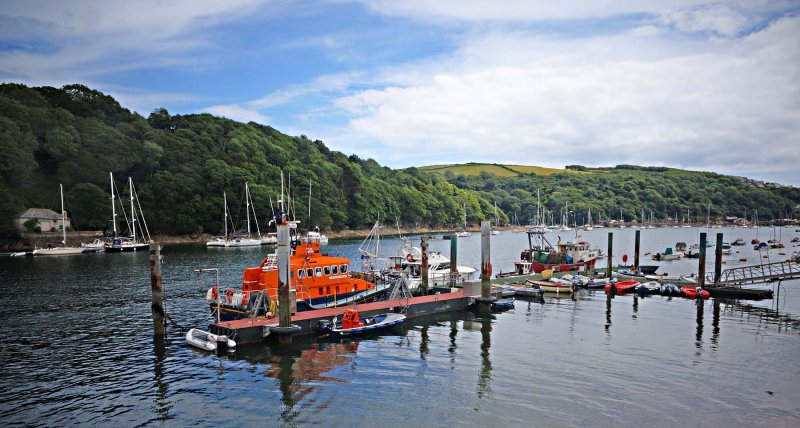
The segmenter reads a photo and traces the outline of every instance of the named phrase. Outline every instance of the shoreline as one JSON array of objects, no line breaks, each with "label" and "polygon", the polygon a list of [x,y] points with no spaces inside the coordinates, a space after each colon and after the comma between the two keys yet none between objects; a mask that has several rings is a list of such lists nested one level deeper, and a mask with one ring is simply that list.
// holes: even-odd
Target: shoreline
[{"label": "shoreline", "polygon": [[[31,251],[35,248],[46,247],[48,243],[61,241],[62,236],[61,232],[47,232],[43,233],[22,233],[21,238],[14,242],[7,242],[0,246],[0,251],[6,252],[25,251]],[[204,244],[212,239],[214,235],[206,233],[199,234],[181,235],[154,234],[151,240],[164,244]],[[330,239],[335,240],[360,239],[367,237],[372,228],[366,229],[350,229],[321,232]],[[83,242],[89,242],[94,239],[103,237],[102,231],[73,231],[67,233],[67,242],[71,245],[79,245]],[[414,228],[400,228],[400,232],[404,235],[435,234],[455,234],[458,229],[454,228],[438,228],[416,227]],[[382,227],[382,236],[398,236],[398,231],[397,227]],[[466,229],[473,233],[480,233],[479,226]],[[498,228],[498,230],[510,230],[514,227],[507,226]]]}]

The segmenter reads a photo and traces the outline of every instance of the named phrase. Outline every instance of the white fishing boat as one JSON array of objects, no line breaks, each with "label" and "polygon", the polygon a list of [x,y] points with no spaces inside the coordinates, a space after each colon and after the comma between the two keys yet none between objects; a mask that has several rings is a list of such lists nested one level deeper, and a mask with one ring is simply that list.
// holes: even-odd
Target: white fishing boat
[{"label": "white fishing boat", "polygon": [[67,241],[66,236],[66,221],[67,215],[64,209],[63,187],[60,183],[61,209],[62,220],[61,224],[62,234],[62,241],[58,244],[49,246],[46,248],[40,248],[34,249],[33,254],[37,256],[56,255],[72,255],[81,254],[84,252],[84,248],[80,247],[71,247],[66,245]]}]

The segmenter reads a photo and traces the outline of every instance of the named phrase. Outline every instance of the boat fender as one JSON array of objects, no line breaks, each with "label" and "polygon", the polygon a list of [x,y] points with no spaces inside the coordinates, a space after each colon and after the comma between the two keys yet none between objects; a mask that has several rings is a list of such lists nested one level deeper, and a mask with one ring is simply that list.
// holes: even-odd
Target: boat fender
[{"label": "boat fender", "polygon": [[409,262],[413,262],[413,258],[412,254],[407,254],[406,256],[406,260]]},{"label": "boat fender", "polygon": [[208,291],[206,295],[206,299],[209,301],[216,301],[218,296],[216,287],[211,287]]},{"label": "boat fender", "polygon": [[226,299],[228,303],[231,303],[232,301],[233,295],[235,294],[235,290],[232,288],[228,288],[226,291]]}]

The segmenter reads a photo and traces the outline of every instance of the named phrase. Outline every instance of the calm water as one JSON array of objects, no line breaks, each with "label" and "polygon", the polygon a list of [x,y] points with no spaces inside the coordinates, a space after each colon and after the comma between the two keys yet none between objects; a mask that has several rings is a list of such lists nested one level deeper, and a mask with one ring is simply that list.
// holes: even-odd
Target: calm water
[{"label": "calm water", "polygon": [[[745,302],[710,300],[700,303],[680,298],[618,296],[610,300],[603,293],[581,292],[574,299],[549,297],[540,302],[518,300],[514,310],[483,319],[466,312],[419,320],[390,335],[339,343],[311,338],[288,348],[250,345],[222,358],[186,347],[182,336],[189,326],[205,326],[210,320],[202,297],[214,278],[193,273],[198,267],[219,267],[224,285],[237,285],[243,267],[259,263],[267,249],[220,250],[194,246],[167,246],[163,270],[167,309],[179,326],[170,326],[166,340],[154,340],[151,331],[148,254],[104,254],[57,258],[0,258],[0,285],[6,300],[2,313],[0,418],[4,423],[47,425],[176,425],[471,426],[800,426],[800,283],[783,283],[780,300]],[[509,270],[526,242],[526,235],[509,233],[491,238],[494,270]],[[642,252],[654,253],[679,241],[696,242],[698,229],[642,230]],[[478,266],[480,236],[459,239],[459,264]],[[633,254],[633,230],[613,230],[616,257]],[[726,267],[759,262],[758,253],[747,245],[726,259]],[[683,273],[697,271],[697,260],[662,262],[660,272]],[[333,243],[327,251],[357,260],[358,241]],[[726,241],[755,237],[752,229],[711,229],[725,234]],[[582,237],[605,249],[608,229],[582,232]],[[431,249],[449,252],[449,241],[431,241]],[[383,246],[392,253],[399,247],[398,239],[386,239]],[[786,244],[796,234],[792,228],[778,232]],[[774,250],[769,255],[771,261],[785,259]],[[563,239],[572,238],[575,232],[561,232]],[[761,239],[773,231],[761,228]],[[789,256],[797,247],[782,250]]]}]

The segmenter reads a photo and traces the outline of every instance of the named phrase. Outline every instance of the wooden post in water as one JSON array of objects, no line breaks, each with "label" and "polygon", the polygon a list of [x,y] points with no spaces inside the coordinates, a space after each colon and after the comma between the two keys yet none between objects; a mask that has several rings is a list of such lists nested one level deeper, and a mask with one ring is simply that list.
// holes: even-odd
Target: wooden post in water
[{"label": "wooden post in water", "polygon": [[166,316],[163,303],[163,288],[161,276],[161,261],[160,248],[159,244],[155,242],[150,242],[150,260],[151,288],[152,302],[151,306],[153,318],[153,327],[155,336],[165,336]]},{"label": "wooden post in water", "polygon": [[490,244],[490,235],[491,223],[488,221],[481,221],[481,297],[476,299],[479,305],[479,310],[486,312],[490,311],[492,302],[494,299],[491,295],[491,281],[490,283],[491,271]]},{"label": "wooden post in water", "polygon": [[699,252],[700,250],[698,273],[698,286],[703,289],[705,285],[705,272],[707,240],[707,234],[701,231],[700,236]]},{"label": "wooden post in water", "polygon": [[270,331],[279,335],[279,343],[284,344],[290,344],[292,341],[292,334],[299,329],[291,324],[290,277],[289,267],[290,257],[290,245],[289,226],[285,224],[279,224],[277,227],[277,238],[278,242],[276,251],[278,268],[278,311],[279,323],[277,328],[273,327]]},{"label": "wooden post in water", "polygon": [[451,247],[450,245],[450,287],[452,288],[456,286],[457,264],[457,236],[451,233],[450,238]]},{"label": "wooden post in water", "polygon": [[428,239],[425,235],[421,239],[421,274],[421,284],[422,294],[425,295],[428,293],[429,287],[428,246]]},{"label": "wooden post in water", "polygon": [[717,233],[716,239],[715,258],[714,284],[720,282],[722,263],[723,237],[723,233]]},{"label": "wooden post in water", "polygon": [[636,230],[635,233],[635,244],[634,265],[634,270],[638,271],[639,267],[640,255],[640,230]]},{"label": "wooden post in water", "polygon": [[613,256],[613,232],[609,232],[608,235],[607,261],[607,278],[612,278]]}]

